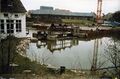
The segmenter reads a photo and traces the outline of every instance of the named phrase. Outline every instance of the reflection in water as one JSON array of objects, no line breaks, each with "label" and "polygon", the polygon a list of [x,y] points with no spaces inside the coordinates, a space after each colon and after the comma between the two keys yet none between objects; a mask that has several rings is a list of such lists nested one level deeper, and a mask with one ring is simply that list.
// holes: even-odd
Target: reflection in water
[{"label": "reflection in water", "polygon": [[47,46],[47,50],[48,49],[52,52],[57,51],[55,50],[61,51],[63,49],[64,50],[66,48],[71,48],[73,46],[78,45],[78,40],[76,39],[59,39],[61,40],[48,41],[38,41],[37,43],[37,47],[40,48],[41,46],[45,46],[43,47]]},{"label": "reflection in water", "polygon": [[45,41],[37,41],[36,45],[39,49],[40,48],[43,46],[45,47],[47,44],[47,42]]},{"label": "reflection in water", "polygon": [[92,74],[96,74],[97,69],[97,65],[98,55],[99,43],[99,39],[95,39],[94,42],[94,47],[93,54],[92,59],[93,57],[91,68]]},{"label": "reflection in water", "polygon": [[[71,38],[73,39],[59,39],[52,41],[42,41],[40,40],[35,43],[32,43],[31,41],[28,51],[27,56],[32,60],[36,60],[36,61],[41,63],[44,64],[42,63],[49,65],[51,67],[59,68],[60,66],[64,66],[69,69],[91,69],[92,62],[93,58],[92,59],[93,55],[94,45],[94,40],[86,41],[81,40],[83,41],[79,40],[81,39]],[[103,42],[100,46],[95,48],[97,52],[98,51],[99,52],[97,56],[95,57],[100,60],[98,61],[96,62],[105,61],[103,57],[102,59],[104,51],[105,43],[106,42],[110,39],[108,38],[102,38],[101,41]],[[96,64],[97,66],[99,65],[97,64]],[[107,66],[106,64],[105,66]],[[33,57],[34,56],[36,57]]]},{"label": "reflection in water", "polygon": [[[60,68],[60,66],[64,66],[68,69],[72,69],[89,70],[95,71],[96,69],[100,68],[99,71],[102,71],[103,69],[108,72],[108,70],[114,75],[118,75],[119,77],[120,69],[120,48],[120,41],[116,39],[112,39],[111,41],[108,41],[112,38],[104,38],[85,41],[80,39],[73,38],[65,39],[58,39],[53,41],[41,40],[35,42],[31,42],[27,39],[18,39],[14,37],[10,38],[7,38],[3,40],[1,40],[0,45],[0,74],[18,74],[22,73],[25,74],[30,73],[41,74],[41,73],[46,75],[47,68],[44,66],[47,65],[51,68]],[[94,69],[91,69],[91,65],[92,67]],[[105,50],[106,48],[107,52]],[[27,49],[27,54],[26,52]],[[43,64],[45,65],[40,65]],[[107,47],[106,45],[107,43]]]},{"label": "reflection in water", "polygon": [[[120,57],[119,56],[119,42],[114,40],[108,41],[112,38],[105,38],[104,36],[104,38],[87,41],[85,41],[78,39],[74,38],[64,39],[59,39],[52,41],[41,40],[34,42],[29,43],[29,48],[28,45],[28,40],[21,40],[20,42],[17,38],[15,42],[15,38],[10,39],[11,41],[10,43],[9,39],[2,40],[0,43],[0,74],[13,73],[20,73],[35,71],[33,72],[39,73],[43,72],[41,68],[44,68],[41,64],[44,64],[51,68],[60,68],[60,66],[64,66],[68,69],[74,69],[87,70],[91,70],[95,71],[96,68],[106,69],[110,68],[114,69],[116,70],[111,72],[115,72],[116,74],[120,71],[117,69],[119,66],[119,61],[117,61]],[[105,49],[109,51],[106,54],[108,58],[113,57],[108,61],[104,56],[105,54],[104,48]],[[111,64],[111,62],[110,61],[112,58],[112,62],[116,61],[117,62],[115,64]],[[22,50],[20,49],[18,48],[22,48]],[[27,52],[26,54],[26,50],[27,48]],[[93,69],[91,69],[91,65],[92,67]],[[115,65],[117,68],[115,69]],[[107,42],[107,47],[106,45]],[[40,64],[38,64],[39,62]],[[31,60],[33,61],[30,61]]]},{"label": "reflection in water", "polygon": [[43,40],[39,41],[41,40],[37,41],[37,43],[36,44],[38,48],[41,48],[43,45],[43,47],[47,46],[47,50],[48,49],[52,52],[57,51],[55,50],[61,51],[63,49],[68,48],[72,48],[70,47],[78,45],[79,42],[78,39],[74,39],[70,38],[72,39],[65,39],[53,40],[55,41],[51,40],[53,41],[48,41],[44,40],[43,42]]}]

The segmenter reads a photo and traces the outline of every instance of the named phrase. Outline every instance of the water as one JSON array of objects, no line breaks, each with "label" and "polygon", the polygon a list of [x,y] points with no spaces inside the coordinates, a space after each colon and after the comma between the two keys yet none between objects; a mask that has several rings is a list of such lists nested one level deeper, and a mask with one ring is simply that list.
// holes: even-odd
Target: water
[{"label": "water", "polygon": [[[5,40],[1,40],[0,45],[0,74],[18,74],[22,73],[24,74],[29,73],[46,75],[46,73],[54,73],[49,70],[50,69],[55,70],[55,74],[59,70],[60,66],[64,66],[68,69],[79,69],[83,74],[82,70],[90,70],[94,68],[95,69],[106,68],[110,67],[109,71],[115,74],[117,74],[116,73],[113,67],[115,67],[110,60],[115,61],[118,63],[115,65],[119,66],[119,48],[120,40],[115,37],[101,37],[97,36],[100,38],[91,37],[93,38],[63,38],[50,41],[51,40],[47,40],[31,41],[30,44],[28,39],[18,39],[14,37],[3,39]],[[107,71],[105,70],[99,70],[100,74],[103,74],[104,71]],[[106,55],[106,50],[111,50],[107,53]],[[32,32],[31,33],[30,31],[30,36],[32,36]],[[107,59],[111,57],[113,58],[111,59]],[[50,68],[48,68],[47,69],[45,65]],[[86,74],[88,73],[89,75],[89,72],[85,72]],[[37,32],[37,31],[32,31],[34,32],[38,33]],[[107,48],[110,47],[111,49]],[[52,68],[57,68],[55,69]]]},{"label": "water", "polygon": [[86,70],[87,69],[91,69],[91,66],[93,62],[93,57],[94,49],[98,49],[97,56],[96,55],[97,59],[97,65],[98,68],[100,64],[98,64],[99,63],[101,63],[105,61],[107,62],[105,63],[100,67],[105,67],[110,66],[110,65],[105,58],[105,54],[104,53],[107,48],[107,44],[109,44],[111,38],[104,37],[102,38],[97,39],[98,40],[97,45],[98,43],[98,48],[96,47],[94,47],[94,43],[96,39],[93,40],[87,40],[87,41],[84,39],[82,40],[74,38],[70,39],[57,40],[51,41],[40,41],[40,40],[35,42],[31,42],[29,45],[29,48],[27,50],[27,57],[33,61],[37,61],[39,63],[44,64],[49,66],[47,67],[55,68],[59,68],[60,66],[64,66],[68,69],[82,69]]}]

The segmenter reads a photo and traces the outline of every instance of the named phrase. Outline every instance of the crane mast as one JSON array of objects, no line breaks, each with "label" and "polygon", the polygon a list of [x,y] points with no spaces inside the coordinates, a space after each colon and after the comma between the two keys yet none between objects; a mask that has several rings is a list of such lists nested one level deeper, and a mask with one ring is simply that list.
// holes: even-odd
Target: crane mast
[{"label": "crane mast", "polygon": [[[94,44],[93,57],[91,68],[92,74],[96,74],[97,69],[98,55],[99,41],[99,39],[95,39]],[[103,23],[102,16],[102,0],[98,0],[97,6],[97,10],[96,21],[98,25],[102,23]]]},{"label": "crane mast", "polygon": [[98,0],[97,7],[97,14],[96,18],[97,24],[99,24],[103,22],[102,19],[102,0]]}]

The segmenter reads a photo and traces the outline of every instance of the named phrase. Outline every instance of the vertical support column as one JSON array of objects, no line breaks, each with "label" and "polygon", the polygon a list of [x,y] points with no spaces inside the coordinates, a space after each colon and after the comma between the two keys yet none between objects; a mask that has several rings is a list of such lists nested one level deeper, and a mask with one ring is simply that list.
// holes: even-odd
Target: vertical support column
[{"label": "vertical support column", "polygon": [[96,20],[98,24],[101,23],[102,19],[102,0],[98,0],[97,9],[97,15]]}]

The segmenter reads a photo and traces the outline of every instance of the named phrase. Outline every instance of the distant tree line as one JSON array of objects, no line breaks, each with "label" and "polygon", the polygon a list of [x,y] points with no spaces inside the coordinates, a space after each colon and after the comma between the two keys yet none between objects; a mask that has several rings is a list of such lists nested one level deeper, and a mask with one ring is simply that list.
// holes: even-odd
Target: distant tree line
[{"label": "distant tree line", "polygon": [[106,15],[105,15],[104,19],[107,20],[120,22],[120,11],[116,11],[115,13],[109,13]]},{"label": "distant tree line", "polygon": [[113,13],[112,18],[114,21],[120,22],[120,11],[116,11],[118,12]]}]

